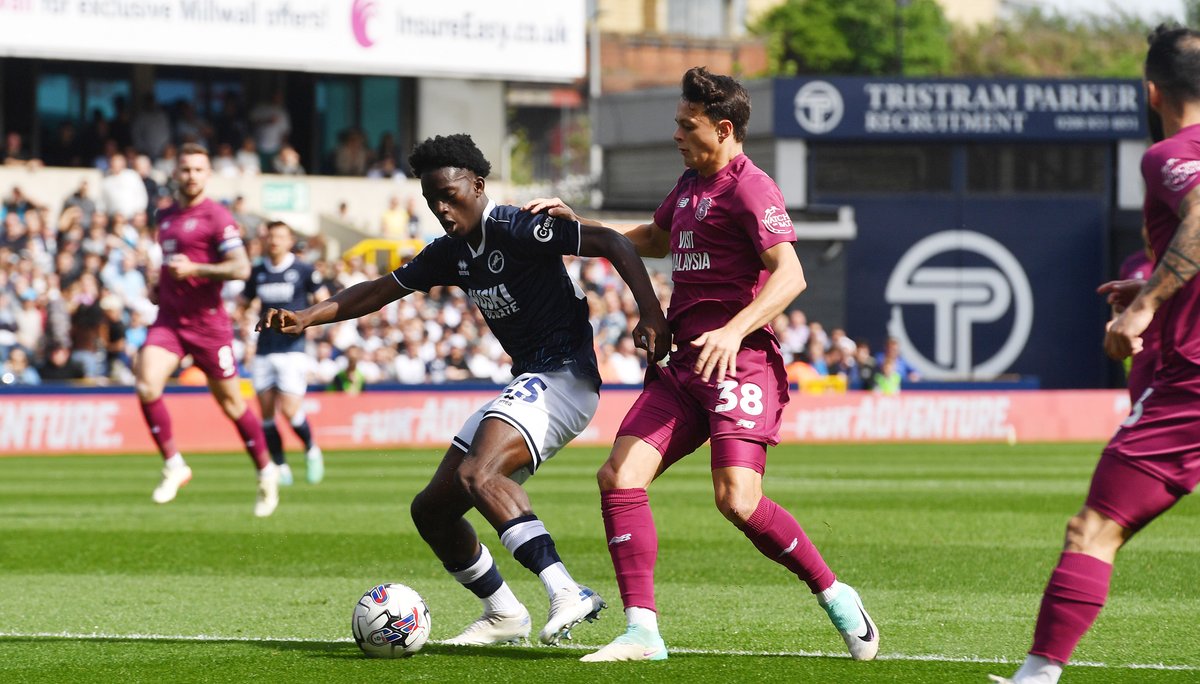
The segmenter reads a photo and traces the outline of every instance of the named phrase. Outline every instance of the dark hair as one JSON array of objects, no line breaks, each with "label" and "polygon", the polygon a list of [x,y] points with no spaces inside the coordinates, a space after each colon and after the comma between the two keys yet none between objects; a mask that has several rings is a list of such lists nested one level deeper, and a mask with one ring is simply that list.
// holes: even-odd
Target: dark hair
[{"label": "dark hair", "polygon": [[448,136],[437,136],[427,139],[415,147],[408,160],[414,175],[419,177],[425,173],[448,167],[468,169],[480,177],[487,177],[491,169],[490,164],[468,134],[453,134]]},{"label": "dark hair", "polygon": [[734,79],[728,76],[712,74],[704,67],[693,67],[686,72],[682,80],[682,98],[688,102],[703,106],[704,113],[714,124],[722,120],[728,120],[732,123],[734,140],[741,142],[745,138],[751,110],[750,98],[745,88]]},{"label": "dark hair", "polygon": [[178,156],[192,155],[199,154],[210,157],[208,149],[198,143],[188,142],[180,146],[178,150]]},{"label": "dark hair", "polygon": [[1156,27],[1147,37],[1149,46],[1145,62],[1145,77],[1159,88],[1167,98],[1178,102],[1200,100],[1200,33],[1176,24],[1164,24]]},{"label": "dark hair", "polygon": [[294,234],[294,232],[290,225],[283,221],[277,220],[273,220],[267,223],[266,228],[269,231],[281,227],[287,229],[289,233]]}]

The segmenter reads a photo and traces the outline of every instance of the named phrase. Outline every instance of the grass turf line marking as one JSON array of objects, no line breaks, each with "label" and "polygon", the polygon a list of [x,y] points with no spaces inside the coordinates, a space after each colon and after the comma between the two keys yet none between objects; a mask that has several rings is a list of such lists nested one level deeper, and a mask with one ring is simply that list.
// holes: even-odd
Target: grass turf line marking
[{"label": "grass turf line marking", "polygon": [[[155,641],[315,643],[337,644],[354,643],[352,638],[324,639],[297,637],[264,637],[204,635],[126,634],[54,632],[10,632],[0,631],[0,638],[104,640]],[[848,658],[847,653],[816,651],[765,651],[676,648],[669,648],[670,653],[690,655],[780,657],[821,658]],[[1025,660],[931,654],[911,654],[881,653],[875,660],[886,661],[934,662],[979,664],[1019,664]],[[1200,666],[1156,663],[1146,664],[1108,664],[1091,661],[1072,661],[1068,666],[1079,667],[1173,671],[1200,671]],[[576,650],[595,650],[603,645],[571,644],[549,647]],[[430,644],[443,645],[443,641],[429,640]]]}]

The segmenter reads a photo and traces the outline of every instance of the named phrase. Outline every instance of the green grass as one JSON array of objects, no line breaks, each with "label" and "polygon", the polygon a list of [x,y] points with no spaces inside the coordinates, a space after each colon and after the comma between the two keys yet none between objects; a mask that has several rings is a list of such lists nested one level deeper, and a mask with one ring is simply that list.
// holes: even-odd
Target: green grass
[{"label": "green grass", "polygon": [[[883,633],[882,661],[856,664],[841,656],[844,646],[802,584],[757,553],[714,509],[705,451],[676,466],[650,490],[661,542],[657,576],[661,628],[673,655],[664,663],[597,665],[578,664],[579,648],[505,647],[462,650],[431,644],[415,658],[399,661],[365,660],[349,638],[349,615],[361,592],[384,580],[417,587],[431,607],[434,639],[447,639],[478,614],[478,601],[451,580],[416,534],[408,514],[408,502],[427,480],[440,454],[429,451],[330,454],[326,483],[285,488],[279,512],[264,521],[252,517],[253,472],[244,455],[199,455],[189,458],[196,478],[170,506],[149,501],[160,467],[156,457],[4,458],[0,466],[0,682],[354,682],[374,679],[460,682],[681,681],[984,682],[986,672],[1010,673],[1012,665],[985,662],[1023,658],[1043,586],[1058,554],[1064,522],[1081,504],[1099,450],[1096,445],[780,447],[771,456],[765,491],[798,517],[837,574],[858,588]],[[1128,545],[1118,562],[1109,604],[1075,656],[1106,667],[1071,667],[1064,682],[1193,682],[1200,679],[1195,574],[1200,565],[1200,505],[1188,498]],[[529,482],[532,499],[574,576],[603,594],[612,606],[600,622],[576,629],[576,643],[599,646],[623,630],[620,603],[604,540],[593,473],[605,455],[601,450],[571,448]],[[540,583],[507,555],[486,523],[471,517],[539,628],[547,605]],[[1184,670],[1129,669],[1128,664],[1182,665]]]}]

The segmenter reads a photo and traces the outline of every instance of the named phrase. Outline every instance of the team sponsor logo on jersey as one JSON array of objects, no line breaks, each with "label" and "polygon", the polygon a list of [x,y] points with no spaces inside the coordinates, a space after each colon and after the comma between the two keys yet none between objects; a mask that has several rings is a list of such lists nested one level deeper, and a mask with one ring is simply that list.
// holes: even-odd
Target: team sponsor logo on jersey
[{"label": "team sponsor logo on jersey", "polygon": [[773,205],[764,210],[763,221],[764,226],[769,232],[777,234],[787,234],[793,231],[792,220],[786,211]]},{"label": "team sponsor logo on jersey", "polygon": [[487,319],[497,319],[507,317],[519,311],[519,307],[503,283],[489,288],[468,290],[468,295]]},{"label": "team sponsor logo on jersey", "polygon": [[465,260],[459,260],[457,264],[458,268],[458,275],[469,275],[469,263]]},{"label": "team sponsor logo on jersey", "polygon": [[688,197],[681,197],[678,202],[677,205],[678,208],[684,208],[689,204],[690,198]]},{"label": "team sponsor logo on jersey", "polygon": [[1162,168],[1163,184],[1169,191],[1175,192],[1184,188],[1200,170],[1200,160],[1194,160],[1184,161],[1177,158],[1169,158]]},{"label": "team sponsor logo on jersey", "polygon": [[546,217],[542,224],[535,227],[533,234],[535,238],[540,242],[546,243],[552,239],[553,235],[552,227],[555,220],[553,217]]},{"label": "team sponsor logo on jersey", "polygon": [[703,197],[698,203],[696,208],[695,217],[696,221],[703,221],[706,217],[712,205],[712,199],[708,197]]},{"label": "team sponsor logo on jersey", "polygon": [[500,251],[494,249],[488,256],[487,262],[489,270],[493,273],[498,274],[503,270],[505,261],[504,256]]},{"label": "team sponsor logo on jersey", "polygon": [[289,304],[295,295],[295,285],[291,282],[274,282],[272,283],[264,283],[258,286],[257,293],[260,299],[273,304]]},{"label": "team sponsor logo on jersey", "polygon": [[673,271],[685,271],[706,270],[710,268],[711,262],[709,252],[685,252],[683,253],[672,253],[672,259]]}]

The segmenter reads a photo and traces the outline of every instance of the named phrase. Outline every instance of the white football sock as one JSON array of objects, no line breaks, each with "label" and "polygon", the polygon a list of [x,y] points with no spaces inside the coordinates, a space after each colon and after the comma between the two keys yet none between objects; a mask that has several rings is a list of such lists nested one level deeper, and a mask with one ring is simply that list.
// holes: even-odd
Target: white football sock
[{"label": "white football sock", "polygon": [[838,581],[835,581],[830,587],[818,593],[817,596],[818,602],[823,606],[829,605],[841,592],[845,585]]},{"label": "white football sock", "polygon": [[1025,661],[1012,678],[1015,684],[1057,684],[1061,676],[1063,669],[1062,664],[1045,657],[1031,654],[1027,656]]},{"label": "white football sock", "polygon": [[636,607],[625,608],[627,624],[639,626],[658,634],[657,616],[655,611],[646,608]]},{"label": "white football sock", "polygon": [[558,590],[565,588],[575,592],[580,590],[579,586],[572,578],[562,562],[558,562],[551,565],[542,570],[538,576],[542,581],[549,596],[553,597]]},{"label": "white football sock", "polygon": [[172,456],[164,460],[164,465],[169,469],[173,470],[185,467],[186,463],[181,454],[177,453]]}]

